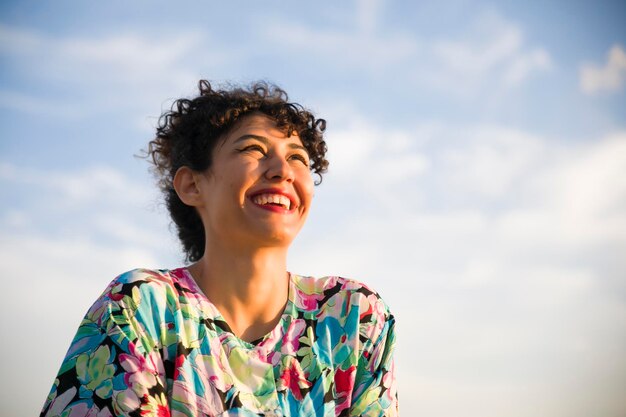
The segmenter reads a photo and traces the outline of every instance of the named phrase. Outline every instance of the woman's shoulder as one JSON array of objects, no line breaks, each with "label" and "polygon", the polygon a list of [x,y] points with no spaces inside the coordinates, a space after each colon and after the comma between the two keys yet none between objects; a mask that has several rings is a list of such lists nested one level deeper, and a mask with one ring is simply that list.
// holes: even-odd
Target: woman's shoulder
[{"label": "woman's shoulder", "polygon": [[136,268],[119,274],[113,281],[112,284],[141,284],[143,283],[164,285],[172,285],[174,281],[173,277],[177,276],[183,268],[175,269],[160,269]]},{"label": "woman's shoulder", "polygon": [[122,314],[123,310],[151,310],[158,306],[168,306],[168,299],[176,299],[184,292],[193,292],[188,287],[188,282],[186,281],[184,268],[172,269],[157,269],[137,268],[120,274],[111,281],[92,306],[87,316],[96,314],[105,317],[112,313]]},{"label": "woman's shoulder", "polygon": [[167,291],[173,290],[177,292],[191,290],[185,268],[169,269],[159,269],[137,268],[122,273],[113,279],[105,290],[104,295],[118,292],[123,289],[127,291],[137,287],[142,291],[152,292]]},{"label": "woman's shoulder", "polygon": [[366,295],[374,294],[378,295],[378,293],[365,283],[357,280],[339,276],[330,276],[318,277],[299,275],[293,275],[293,279],[298,289],[305,293],[310,294],[333,293],[354,294],[358,293]]},{"label": "woman's shoulder", "polygon": [[384,316],[391,316],[388,306],[378,292],[368,285],[358,280],[338,276],[314,277],[297,275],[294,279],[296,305],[300,308],[307,310],[316,309],[326,309],[331,308],[336,310],[338,305],[346,309],[357,310],[362,314],[369,312]]},{"label": "woman's shoulder", "polygon": [[88,311],[81,325],[83,327],[95,325],[110,333],[118,335],[124,334],[130,341],[138,338],[137,332],[141,333],[143,339],[147,337],[151,340],[158,340],[161,323],[171,320],[180,303],[181,293],[189,291],[184,280],[184,269],[155,269],[137,268],[120,274],[112,280],[102,294],[97,298]]}]

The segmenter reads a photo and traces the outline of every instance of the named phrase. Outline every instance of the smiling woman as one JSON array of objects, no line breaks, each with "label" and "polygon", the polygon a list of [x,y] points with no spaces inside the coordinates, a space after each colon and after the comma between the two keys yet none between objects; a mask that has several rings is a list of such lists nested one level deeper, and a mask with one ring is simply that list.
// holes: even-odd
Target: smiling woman
[{"label": "smiling woman", "polygon": [[168,207],[190,265],[172,270],[132,270],[117,277],[88,311],[70,347],[42,411],[42,416],[140,416],[397,416],[397,398],[394,367],[395,319],[378,294],[359,282],[339,277],[311,278],[286,271],[287,250],[306,220],[312,201],[314,182],[312,172],[320,177],[326,169],[325,122],[289,100],[281,89],[260,82],[249,89],[214,90],[207,81],[201,81],[199,97],[177,100],[171,110],[161,117],[156,137],[148,147]]}]

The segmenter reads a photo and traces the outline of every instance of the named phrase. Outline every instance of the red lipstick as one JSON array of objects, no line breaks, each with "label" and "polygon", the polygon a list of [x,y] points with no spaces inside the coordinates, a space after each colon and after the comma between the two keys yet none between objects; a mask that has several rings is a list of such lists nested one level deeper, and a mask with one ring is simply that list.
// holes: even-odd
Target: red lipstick
[{"label": "red lipstick", "polygon": [[[296,200],[293,195],[286,191],[278,188],[266,188],[252,191],[248,197],[253,204],[258,207],[265,210],[272,211],[278,213],[288,213],[294,211],[297,207]],[[289,208],[286,208],[285,205],[281,205],[274,203],[266,203],[264,204],[257,201],[256,197],[264,194],[273,195],[283,196],[283,204],[285,204],[284,198],[288,199],[289,203]]]}]

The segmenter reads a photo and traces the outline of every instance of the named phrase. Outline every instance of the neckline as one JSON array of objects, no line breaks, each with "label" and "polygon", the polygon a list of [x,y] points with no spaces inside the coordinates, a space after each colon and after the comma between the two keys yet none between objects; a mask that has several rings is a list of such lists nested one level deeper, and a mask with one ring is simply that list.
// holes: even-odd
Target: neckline
[{"label": "neckline", "polygon": [[296,290],[295,287],[295,275],[288,271],[288,298],[279,320],[272,330],[261,337],[252,341],[246,341],[234,333],[218,308],[202,290],[187,267],[181,267],[182,275],[185,279],[187,288],[200,297],[201,301],[207,304],[212,312],[213,320],[222,322],[224,326],[216,325],[216,331],[219,335],[225,333],[232,340],[249,349],[254,349],[263,347],[273,340],[278,340],[282,337],[286,330],[285,322],[291,319],[295,303]]}]

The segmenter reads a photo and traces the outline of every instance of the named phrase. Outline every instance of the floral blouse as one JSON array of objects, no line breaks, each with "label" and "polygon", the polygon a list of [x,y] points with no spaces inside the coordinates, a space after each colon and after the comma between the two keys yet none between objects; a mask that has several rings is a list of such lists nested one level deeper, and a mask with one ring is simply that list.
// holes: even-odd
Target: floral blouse
[{"label": "floral blouse", "polygon": [[394,369],[395,319],[379,296],[363,284],[339,277],[313,278],[291,274],[288,303],[277,326],[263,338],[251,343],[242,340],[235,336],[217,309],[202,292],[186,268],[170,270],[135,270],[122,274],[113,281],[86,314],[68,351],[40,416],[174,416],[178,417],[215,416],[397,416],[397,396]]}]

